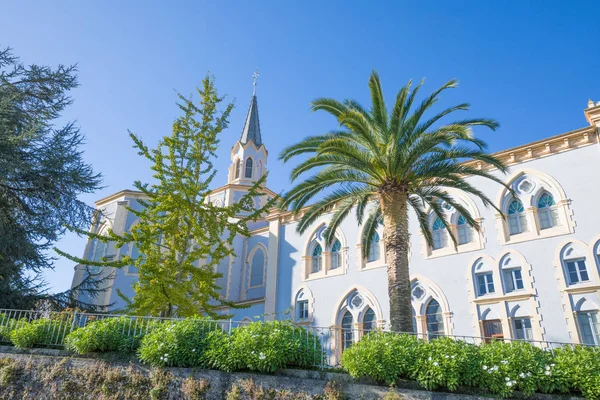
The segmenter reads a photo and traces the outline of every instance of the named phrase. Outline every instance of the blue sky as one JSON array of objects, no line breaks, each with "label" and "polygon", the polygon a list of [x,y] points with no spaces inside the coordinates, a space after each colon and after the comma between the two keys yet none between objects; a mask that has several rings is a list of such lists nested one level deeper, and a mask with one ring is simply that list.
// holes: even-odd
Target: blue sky
[{"label": "blue sky", "polygon": [[[54,65],[78,63],[80,87],[72,92],[75,102],[64,115],[66,119],[76,119],[86,136],[85,157],[104,178],[104,189],[82,198],[89,203],[119,190],[129,188],[135,179],[149,180],[149,165],[136,154],[126,133],[129,128],[153,146],[162,135],[169,134],[172,120],[177,116],[175,90],[190,94],[209,70],[215,76],[218,90],[236,103],[228,131],[222,135],[216,183],[225,182],[231,146],[239,138],[252,91],[252,71],[260,69],[258,96],[263,139],[270,154],[268,186],[278,192],[288,187],[291,165],[282,165],[276,160],[280,150],[306,136],[335,128],[335,123],[328,115],[310,113],[309,104],[315,97],[354,98],[368,105],[367,80],[372,69],[379,71],[390,104],[398,89],[409,80],[426,78],[425,93],[454,77],[460,79],[460,88],[444,95],[441,106],[464,101],[473,104],[468,116],[496,118],[501,124],[499,132],[478,131],[494,152],[588,125],[582,114],[589,98],[600,101],[600,9],[596,0],[575,2],[547,1],[446,2],[288,1],[219,1],[207,2],[109,1],[3,2],[0,29],[0,46],[10,46],[24,62]],[[73,263],[61,259],[47,278],[53,290],[64,290],[71,284]],[[70,234],[59,242],[59,247],[78,256],[84,251],[85,239]]]}]

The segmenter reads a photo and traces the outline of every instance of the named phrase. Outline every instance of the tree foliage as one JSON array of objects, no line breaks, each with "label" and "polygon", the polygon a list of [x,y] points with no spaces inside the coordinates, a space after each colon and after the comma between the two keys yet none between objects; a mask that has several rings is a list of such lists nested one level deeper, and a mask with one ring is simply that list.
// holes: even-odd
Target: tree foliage
[{"label": "tree foliage", "polygon": [[455,190],[475,196],[487,206],[494,204],[488,197],[466,179],[470,175],[504,183],[488,170],[463,161],[475,160],[504,172],[506,167],[496,158],[485,151],[486,144],[472,134],[472,128],[478,126],[497,129],[498,123],[489,119],[462,119],[441,125],[441,120],[455,112],[467,110],[469,105],[465,103],[450,107],[429,117],[425,116],[438,100],[443,91],[457,87],[457,81],[451,80],[429,95],[419,105],[415,101],[423,80],[411,91],[411,81],[399,90],[391,111],[386,106],[379,77],[374,71],[369,80],[372,107],[368,110],[353,100],[338,101],[328,98],[317,99],[312,104],[313,111],[322,110],[332,114],[342,128],[322,135],[311,136],[285,149],[280,157],[284,162],[303,154],[310,156],[293,169],[291,178],[294,182],[304,173],[318,171],[296,185],[284,195],[283,208],[290,208],[298,215],[312,198],[326,190],[332,191],[303,212],[297,229],[302,232],[323,215],[332,213],[331,220],[324,233],[328,244],[334,240],[336,230],[347,215],[354,210],[359,224],[364,223],[362,245],[368,255],[370,241],[379,225],[383,223],[390,301],[390,322],[394,330],[412,331],[412,321],[410,297],[410,277],[408,265],[409,232],[408,227],[408,208],[414,211],[424,237],[431,244],[430,216],[439,217],[453,242],[457,241],[444,215],[443,202],[455,208],[473,228],[480,230],[479,224],[468,211],[448,190]]},{"label": "tree foliage", "polygon": [[[101,177],[83,160],[81,146],[84,138],[78,127],[71,122],[61,126],[55,125],[63,110],[73,102],[68,93],[78,85],[76,66],[59,65],[56,69],[46,66],[33,65],[24,66],[8,47],[0,50],[0,308],[30,308],[40,299],[45,298],[63,303],[71,300],[68,292],[49,297],[42,275],[44,271],[53,268],[55,259],[47,252],[65,232],[65,224],[80,228],[90,225],[92,209],[78,198],[79,194],[92,192],[99,188]],[[79,289],[83,291],[94,291],[94,283],[87,280]]]},{"label": "tree foliage", "polygon": [[88,266],[121,268],[133,264],[138,270],[138,280],[134,287],[135,293],[133,299],[127,299],[130,310],[140,314],[189,316],[199,314],[207,314],[214,318],[228,317],[217,313],[218,307],[236,307],[220,296],[216,281],[222,275],[214,271],[222,260],[233,255],[232,243],[236,235],[248,236],[247,222],[258,219],[273,204],[274,199],[267,201],[265,207],[255,208],[256,199],[263,195],[261,188],[266,176],[257,181],[239,201],[229,206],[215,206],[209,200],[211,184],[216,172],[212,164],[219,141],[218,136],[228,125],[228,119],[234,104],[226,104],[222,112],[217,109],[225,99],[218,95],[212,78],[208,76],[203,81],[202,88],[196,89],[201,100],[198,106],[189,98],[179,95],[181,116],[174,121],[171,135],[163,137],[155,149],[148,148],[141,138],[130,132],[135,147],[141,155],[152,163],[154,183],[150,184],[137,181],[133,185],[145,195],[145,200],[139,200],[143,207],[140,211],[127,207],[139,220],[130,231],[119,235],[109,230],[108,236],[77,230],[90,238],[105,242],[113,241],[118,249],[127,244],[136,246],[140,255],[135,259],[125,255],[116,260],[89,261],[66,255],[73,260]]}]

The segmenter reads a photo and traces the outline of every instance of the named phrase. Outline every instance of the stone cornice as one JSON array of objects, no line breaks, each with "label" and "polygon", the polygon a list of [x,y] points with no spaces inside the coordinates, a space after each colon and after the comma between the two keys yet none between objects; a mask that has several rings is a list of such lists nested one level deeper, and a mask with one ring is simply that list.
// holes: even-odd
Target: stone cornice
[{"label": "stone cornice", "polygon": [[98,200],[95,203],[96,207],[101,207],[101,206],[116,200],[122,197],[147,198],[146,197],[143,192],[139,191],[125,189]]}]

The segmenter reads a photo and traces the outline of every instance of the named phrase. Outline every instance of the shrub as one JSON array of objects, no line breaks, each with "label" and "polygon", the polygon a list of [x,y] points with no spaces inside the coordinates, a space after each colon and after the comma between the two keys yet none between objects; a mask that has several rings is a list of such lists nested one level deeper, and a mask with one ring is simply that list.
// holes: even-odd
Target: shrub
[{"label": "shrub", "polygon": [[600,348],[596,347],[575,346],[561,348],[554,351],[555,356],[550,365],[550,371],[552,379],[548,383],[554,389],[564,392],[574,389],[581,391],[584,397],[591,399],[600,399]]},{"label": "shrub", "polygon": [[288,322],[275,321],[271,322],[256,322],[233,329],[230,336],[222,333],[211,333],[206,353],[207,363],[210,367],[230,372],[240,370],[251,370],[263,372],[271,372],[288,367],[294,367],[309,368],[322,360],[323,354],[320,339],[310,332],[303,328],[295,326]]},{"label": "shrub", "polygon": [[0,342],[10,342],[10,335],[17,325],[18,321],[14,319],[8,317],[4,314],[0,313]]},{"label": "shrub", "polygon": [[78,354],[85,354],[93,352],[119,351],[126,352],[135,351],[139,346],[141,338],[146,334],[154,329],[159,323],[158,321],[148,320],[141,320],[141,322],[131,318],[125,317],[115,317],[94,321],[70,333],[65,340],[65,348]]},{"label": "shrub", "polygon": [[219,324],[207,320],[203,318],[195,318],[163,323],[142,338],[138,353],[138,355],[141,361],[156,367],[174,366],[177,367],[202,367],[206,366],[205,357],[204,353],[207,346],[207,337],[210,332],[220,329]]},{"label": "shrub", "polygon": [[343,352],[341,361],[344,368],[350,375],[357,378],[362,377],[369,377],[379,382],[383,382],[392,385],[400,379],[413,378],[419,351],[423,343],[412,335],[375,332],[367,335],[358,342]]},{"label": "shrub", "polygon": [[11,342],[18,348],[29,348],[37,346],[57,346],[62,344],[62,339],[71,331],[71,325],[70,321],[43,318],[28,322],[20,322],[20,326],[12,331],[10,335]]},{"label": "shrub", "polygon": [[480,374],[476,346],[464,342],[442,337],[425,343],[421,344],[416,365],[415,378],[423,387],[429,390],[434,390],[440,387],[445,387],[452,391],[456,390],[459,385],[469,386],[473,386],[477,384],[477,379]]}]

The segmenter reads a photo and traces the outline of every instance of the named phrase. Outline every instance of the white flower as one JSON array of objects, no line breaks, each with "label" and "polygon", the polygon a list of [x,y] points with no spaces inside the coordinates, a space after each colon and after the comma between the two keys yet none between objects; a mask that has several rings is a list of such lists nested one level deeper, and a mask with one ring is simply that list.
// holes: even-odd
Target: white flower
[{"label": "white flower", "polygon": [[195,352],[196,351],[195,347],[193,350],[192,348],[192,352]]},{"label": "white flower", "polygon": [[168,355],[166,352],[164,355],[165,358],[169,356]]},{"label": "white flower", "polygon": [[556,365],[553,363],[549,366],[554,367]]},{"label": "white flower", "polygon": [[495,371],[496,371],[500,368],[498,366],[494,366],[493,369]]},{"label": "white flower", "polygon": [[444,358],[448,359],[449,358],[450,358],[447,354]]},{"label": "white flower", "polygon": [[432,359],[432,357],[429,357],[428,360],[431,361]]},{"label": "white flower", "polygon": [[526,374],[524,373],[520,373],[519,376],[524,379],[526,376]]},{"label": "white flower", "polygon": [[545,366],[545,370],[548,371],[550,370],[550,366]]},{"label": "white flower", "polygon": [[267,357],[264,355],[265,354],[261,352],[259,356],[260,361],[261,360],[263,360]]},{"label": "white flower", "polygon": [[482,368],[483,370],[487,370],[489,368],[485,365],[483,365]]},{"label": "white flower", "polygon": [[510,381],[508,381],[507,383],[506,381],[506,386],[510,387],[514,384]]},{"label": "white flower", "polygon": [[508,381],[506,382],[510,381],[510,378],[509,377],[505,377],[505,381]]},{"label": "white flower", "polygon": [[453,355],[450,357],[453,359],[456,357]]},{"label": "white flower", "polygon": [[545,375],[550,376],[551,376],[551,372],[549,371],[545,371]]},{"label": "white flower", "polygon": [[161,355],[160,360],[163,361],[164,361],[164,359]]},{"label": "white flower", "polygon": [[502,360],[501,363],[506,365],[507,363],[508,365],[508,361],[506,360]]},{"label": "white flower", "polygon": [[433,362],[433,363],[434,366],[438,366],[439,365],[438,362]]},{"label": "white flower", "polygon": [[527,375],[529,377],[531,377],[532,374],[530,373],[532,372],[528,372]]}]

